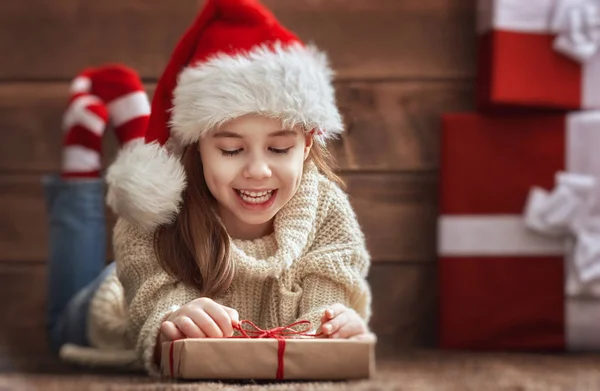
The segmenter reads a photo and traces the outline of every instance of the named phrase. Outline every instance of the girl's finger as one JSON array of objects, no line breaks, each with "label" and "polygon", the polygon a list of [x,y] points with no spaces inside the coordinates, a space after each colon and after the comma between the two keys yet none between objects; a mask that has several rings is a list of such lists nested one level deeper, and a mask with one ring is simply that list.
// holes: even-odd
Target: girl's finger
[{"label": "girl's finger", "polygon": [[374,333],[368,332],[366,333],[364,333],[356,335],[350,338],[350,339],[354,340],[371,341],[376,341],[377,338],[376,337]]},{"label": "girl's finger", "polygon": [[161,324],[160,331],[167,340],[172,341],[185,338],[185,336],[177,327],[173,322],[170,321],[166,321]]},{"label": "girl's finger", "polygon": [[362,334],[366,332],[366,327],[365,329],[364,323],[361,319],[357,317],[353,317],[352,319],[344,324],[335,332],[331,336],[331,338],[350,338],[357,335]]},{"label": "girl's finger", "polygon": [[322,332],[326,335],[330,336],[337,332],[340,328],[350,320],[349,313],[348,311],[345,311],[336,316],[332,319],[323,324],[322,328]]},{"label": "girl's finger", "polygon": [[232,308],[226,306],[222,306],[227,313],[228,313],[234,327],[239,325],[239,315],[238,311]]},{"label": "girl's finger", "polygon": [[220,330],[222,337],[229,337],[233,335],[233,324],[231,317],[224,307],[216,303],[213,305],[207,306],[205,309],[205,313],[210,316]]},{"label": "girl's finger", "polygon": [[[322,326],[326,324],[331,318],[328,312],[329,311],[324,311],[320,321],[320,325]],[[319,328],[322,330],[322,327]]]},{"label": "girl's finger", "polygon": [[193,309],[189,314],[193,321],[204,333],[208,338],[222,338],[223,334],[222,330],[212,318],[211,316],[207,314],[204,310],[199,310]]},{"label": "girl's finger", "polygon": [[332,319],[338,315],[346,311],[347,307],[340,303],[335,303],[327,309],[326,310],[324,316],[328,319]]},{"label": "girl's finger", "polygon": [[[331,306],[324,311],[322,316],[321,319],[321,325],[324,325],[329,321],[348,310],[344,305],[340,303],[336,303]],[[322,326],[320,330],[323,330]],[[326,334],[324,330],[323,332],[325,334]]]},{"label": "girl's finger", "polygon": [[205,332],[196,324],[194,320],[193,320],[187,316],[179,316],[172,321],[182,333],[188,338],[205,338],[206,336]]}]

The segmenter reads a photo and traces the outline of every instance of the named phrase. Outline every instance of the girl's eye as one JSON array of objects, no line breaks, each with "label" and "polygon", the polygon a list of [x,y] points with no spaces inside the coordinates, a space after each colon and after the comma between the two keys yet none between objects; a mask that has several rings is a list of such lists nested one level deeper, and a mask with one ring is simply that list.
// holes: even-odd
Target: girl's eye
[{"label": "girl's eye", "polygon": [[[243,149],[239,148],[241,149],[233,150],[225,150],[221,149],[221,152],[223,156],[233,156],[237,155],[243,151]],[[277,154],[287,154],[292,147],[284,149],[269,148],[270,151]]]},{"label": "girl's eye", "polygon": [[292,147],[284,149],[268,148],[273,152],[279,154],[284,154],[288,153],[291,148]]},{"label": "girl's eye", "polygon": [[222,155],[225,156],[233,156],[239,154],[242,150],[243,149],[231,150],[222,150],[221,148]]}]

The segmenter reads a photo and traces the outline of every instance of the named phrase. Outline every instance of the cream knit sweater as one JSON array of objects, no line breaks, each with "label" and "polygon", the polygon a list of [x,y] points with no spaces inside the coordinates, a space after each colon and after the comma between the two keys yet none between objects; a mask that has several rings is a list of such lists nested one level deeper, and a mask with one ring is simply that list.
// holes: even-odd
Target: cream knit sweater
[{"label": "cream knit sweater", "polygon": [[[365,240],[347,196],[339,187],[320,174],[314,164],[308,163],[297,193],[275,216],[273,234],[253,241],[232,240],[231,253],[237,271],[231,287],[223,297],[213,298],[216,302],[237,309],[241,319],[251,320],[262,328],[271,328],[289,324],[301,319],[307,319],[317,328],[324,310],[329,305],[340,302],[354,309],[368,322],[370,317],[371,291],[365,279],[371,262],[365,246]],[[178,281],[169,275],[160,267],[153,251],[152,235],[144,233],[128,222],[120,219],[115,226],[113,238],[116,261],[116,276],[109,276],[92,301],[89,317],[89,336],[93,347],[110,358],[94,359],[92,349],[68,348],[62,352],[63,358],[71,361],[93,363],[99,361],[116,363],[134,359],[152,375],[159,376],[159,370],[153,362],[153,353],[161,322],[174,310],[200,296],[197,290]]]}]

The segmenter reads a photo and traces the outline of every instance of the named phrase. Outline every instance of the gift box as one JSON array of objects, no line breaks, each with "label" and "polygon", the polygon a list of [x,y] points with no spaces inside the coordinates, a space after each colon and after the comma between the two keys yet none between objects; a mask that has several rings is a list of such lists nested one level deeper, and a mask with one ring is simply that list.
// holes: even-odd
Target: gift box
[{"label": "gift box", "polygon": [[441,151],[440,208],[438,240],[440,297],[440,344],[442,348],[539,351],[594,350],[600,348],[600,243],[597,217],[600,213],[597,182],[600,173],[600,111],[560,114],[518,114],[512,115],[450,114],[443,116]]},{"label": "gift box", "polygon": [[359,340],[316,338],[291,338],[284,333],[260,330],[261,333],[239,338],[215,338],[185,339],[164,343],[162,347],[161,370],[163,377],[193,380],[206,379],[245,379],[268,380],[332,380],[365,379],[370,378],[374,373],[375,368],[374,351],[375,342]]},{"label": "gift box", "polygon": [[477,28],[478,32],[477,103],[480,110],[502,107],[533,107],[571,110],[600,108],[600,55],[598,51],[600,44],[600,4],[594,0],[478,0]]}]

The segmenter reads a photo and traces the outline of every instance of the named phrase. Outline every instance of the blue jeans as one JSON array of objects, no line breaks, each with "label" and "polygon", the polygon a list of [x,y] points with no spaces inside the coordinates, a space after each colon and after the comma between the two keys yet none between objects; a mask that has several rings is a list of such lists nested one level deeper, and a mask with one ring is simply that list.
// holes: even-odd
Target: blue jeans
[{"label": "blue jeans", "polygon": [[70,343],[85,346],[90,346],[87,334],[87,316],[91,299],[98,287],[105,277],[114,267],[114,262],[106,267],[106,229],[104,199],[104,180],[99,178],[64,180],[57,175],[51,175],[43,179],[48,217],[50,250],[48,266],[47,309],[47,331],[52,349],[57,352],[63,344]]}]

